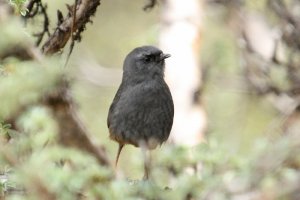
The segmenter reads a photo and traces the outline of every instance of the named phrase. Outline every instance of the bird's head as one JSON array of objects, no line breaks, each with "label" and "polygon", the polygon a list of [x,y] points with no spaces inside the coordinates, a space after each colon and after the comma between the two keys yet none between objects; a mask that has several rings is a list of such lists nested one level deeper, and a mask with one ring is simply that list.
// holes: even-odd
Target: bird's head
[{"label": "bird's head", "polygon": [[170,57],[170,54],[165,54],[159,49],[153,46],[141,46],[143,47],[138,47],[132,50],[127,56],[124,62],[123,71],[124,69],[124,75],[129,77],[136,76],[133,78],[152,78],[156,76],[164,77],[164,70],[165,62],[164,60],[169,57]]}]

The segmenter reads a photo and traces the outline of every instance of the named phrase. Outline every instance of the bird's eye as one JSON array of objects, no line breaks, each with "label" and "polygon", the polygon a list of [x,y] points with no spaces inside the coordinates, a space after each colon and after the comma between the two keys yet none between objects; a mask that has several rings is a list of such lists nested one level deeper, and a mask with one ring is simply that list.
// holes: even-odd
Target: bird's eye
[{"label": "bird's eye", "polygon": [[150,62],[151,60],[151,56],[144,56],[144,59],[142,59],[146,62]]}]

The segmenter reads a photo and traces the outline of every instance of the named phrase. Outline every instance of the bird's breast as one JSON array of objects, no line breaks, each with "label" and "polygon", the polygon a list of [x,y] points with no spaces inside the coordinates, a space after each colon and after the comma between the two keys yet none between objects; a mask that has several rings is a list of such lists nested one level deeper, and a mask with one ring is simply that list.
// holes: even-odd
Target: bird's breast
[{"label": "bird's breast", "polygon": [[173,103],[171,95],[166,83],[162,80],[152,80],[150,81],[145,81],[138,84],[123,86],[118,95],[119,97],[110,111],[109,120],[110,118],[110,126],[111,138],[118,141],[122,141],[137,146],[136,141],[147,141],[145,142],[157,141],[156,144],[164,142],[168,138],[171,128],[173,120]]}]

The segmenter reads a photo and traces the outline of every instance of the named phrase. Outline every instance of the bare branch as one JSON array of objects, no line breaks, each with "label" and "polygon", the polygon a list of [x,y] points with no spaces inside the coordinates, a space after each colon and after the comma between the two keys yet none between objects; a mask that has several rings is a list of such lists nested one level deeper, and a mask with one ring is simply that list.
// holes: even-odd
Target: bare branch
[{"label": "bare branch", "polygon": [[[69,60],[71,54],[73,50],[75,43],[76,38],[77,40],[76,35],[77,37],[76,33],[74,33],[75,28],[76,14],[77,9],[76,9],[78,4],[78,0],[75,0],[75,5],[73,7],[73,12],[72,10],[73,16],[73,20],[71,30],[72,35],[71,39],[71,43],[69,49],[69,50],[66,61],[65,66],[66,66]],[[76,32],[80,34],[80,31],[78,31]]]},{"label": "bare branch", "polygon": [[41,1],[42,0],[31,0],[27,5],[27,9],[28,11],[25,16],[25,19],[33,18],[37,15],[39,14],[43,15],[44,20],[43,21],[43,29],[41,32],[34,34],[35,38],[36,36],[37,38],[36,46],[39,46],[42,41],[45,34],[46,34],[49,36],[50,36],[49,27],[49,18],[47,12],[46,13],[47,8],[47,4],[43,5]]},{"label": "bare branch", "polygon": [[[61,24],[57,27],[55,31],[46,42],[42,47],[42,51],[46,54],[50,55],[55,53],[61,50],[65,46],[67,42],[70,38],[72,33],[71,33],[73,25],[73,9],[70,9],[68,15]],[[90,22],[90,17],[94,15],[98,6],[100,5],[100,0],[82,0],[78,2],[78,5],[76,9],[76,15],[73,32],[82,32],[85,28],[86,23]],[[78,39],[80,38],[79,36]]]},{"label": "bare branch", "polygon": [[147,4],[143,7],[144,12],[145,11],[149,11],[152,10],[155,6],[156,4],[157,6],[158,2],[157,0],[148,0]]}]

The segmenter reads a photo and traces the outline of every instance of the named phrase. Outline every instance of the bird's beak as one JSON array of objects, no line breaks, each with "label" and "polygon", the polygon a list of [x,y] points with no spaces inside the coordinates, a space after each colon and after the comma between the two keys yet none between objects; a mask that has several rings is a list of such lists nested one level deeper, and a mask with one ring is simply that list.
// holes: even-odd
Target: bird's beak
[{"label": "bird's beak", "polygon": [[160,58],[161,57],[160,61],[161,60],[166,60],[164,59],[168,58],[172,56],[169,54],[161,54]]}]

